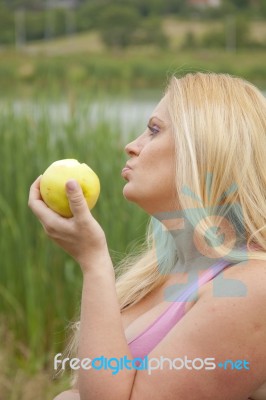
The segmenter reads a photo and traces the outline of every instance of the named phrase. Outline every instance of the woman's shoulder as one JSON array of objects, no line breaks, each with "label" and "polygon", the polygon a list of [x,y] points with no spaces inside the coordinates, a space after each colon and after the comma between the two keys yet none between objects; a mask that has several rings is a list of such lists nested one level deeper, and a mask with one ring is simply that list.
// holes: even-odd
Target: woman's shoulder
[{"label": "woman's shoulder", "polygon": [[53,400],[80,400],[80,398],[79,391],[76,389],[72,389],[65,391],[56,396]]},{"label": "woman's shoulder", "polygon": [[239,263],[228,266],[212,280],[202,287],[200,293],[200,298],[221,297],[240,298],[247,297],[251,301],[257,304],[261,301],[266,301],[266,260],[260,260],[250,259]]},{"label": "woman's shoulder", "polygon": [[[265,287],[266,281],[266,260],[261,260],[249,259],[237,264],[229,266],[229,268],[226,268],[223,273],[225,278],[232,279],[238,279],[242,281],[252,288],[254,284],[257,288],[262,287],[264,292],[266,293],[266,285]],[[266,257],[266,252],[265,255]]]}]

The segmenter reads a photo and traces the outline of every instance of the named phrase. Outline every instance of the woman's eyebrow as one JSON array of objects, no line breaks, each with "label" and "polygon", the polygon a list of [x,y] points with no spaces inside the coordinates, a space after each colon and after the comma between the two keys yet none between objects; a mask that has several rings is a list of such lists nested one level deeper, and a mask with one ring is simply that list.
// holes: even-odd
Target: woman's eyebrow
[{"label": "woman's eyebrow", "polygon": [[164,124],[164,121],[157,117],[157,116],[153,116],[149,119],[148,124],[151,124],[153,120],[153,119],[157,119],[158,120],[163,124]]}]

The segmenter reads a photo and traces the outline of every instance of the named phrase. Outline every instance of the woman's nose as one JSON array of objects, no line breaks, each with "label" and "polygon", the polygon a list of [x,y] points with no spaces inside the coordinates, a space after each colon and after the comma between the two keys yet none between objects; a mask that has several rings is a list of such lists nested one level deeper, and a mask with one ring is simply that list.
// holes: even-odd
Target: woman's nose
[{"label": "woman's nose", "polygon": [[139,153],[139,146],[137,145],[137,141],[135,140],[129,143],[125,146],[125,151],[128,155],[132,156],[133,155],[138,155]]}]

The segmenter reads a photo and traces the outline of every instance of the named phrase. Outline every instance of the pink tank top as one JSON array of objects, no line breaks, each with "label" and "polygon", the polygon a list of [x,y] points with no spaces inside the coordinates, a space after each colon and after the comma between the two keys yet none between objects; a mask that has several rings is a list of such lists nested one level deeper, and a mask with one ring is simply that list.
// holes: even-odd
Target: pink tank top
[{"label": "pink tank top", "polygon": [[132,354],[133,358],[140,357],[138,358],[143,358],[151,352],[167,334],[182,318],[185,314],[185,307],[188,300],[201,286],[211,280],[233,262],[226,261],[222,260],[210,267],[205,272],[203,271],[194,281],[191,285],[183,290],[179,295],[176,300],[171,302],[170,306],[150,325],[142,332],[135,337],[135,338],[128,342],[128,345]]}]

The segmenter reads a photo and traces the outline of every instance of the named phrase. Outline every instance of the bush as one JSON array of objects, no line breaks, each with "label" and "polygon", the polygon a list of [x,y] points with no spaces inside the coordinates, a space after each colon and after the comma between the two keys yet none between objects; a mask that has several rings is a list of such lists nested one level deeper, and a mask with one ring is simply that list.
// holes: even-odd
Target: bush
[{"label": "bush", "polygon": [[34,12],[27,11],[25,14],[26,15],[25,22],[26,30],[26,34],[27,40],[33,40],[42,39],[44,38],[45,26],[45,17],[44,13]]},{"label": "bush", "polygon": [[204,47],[208,48],[213,47],[224,48],[226,44],[225,33],[223,30],[218,30],[214,31],[209,31],[205,33],[201,41],[201,45]]}]

